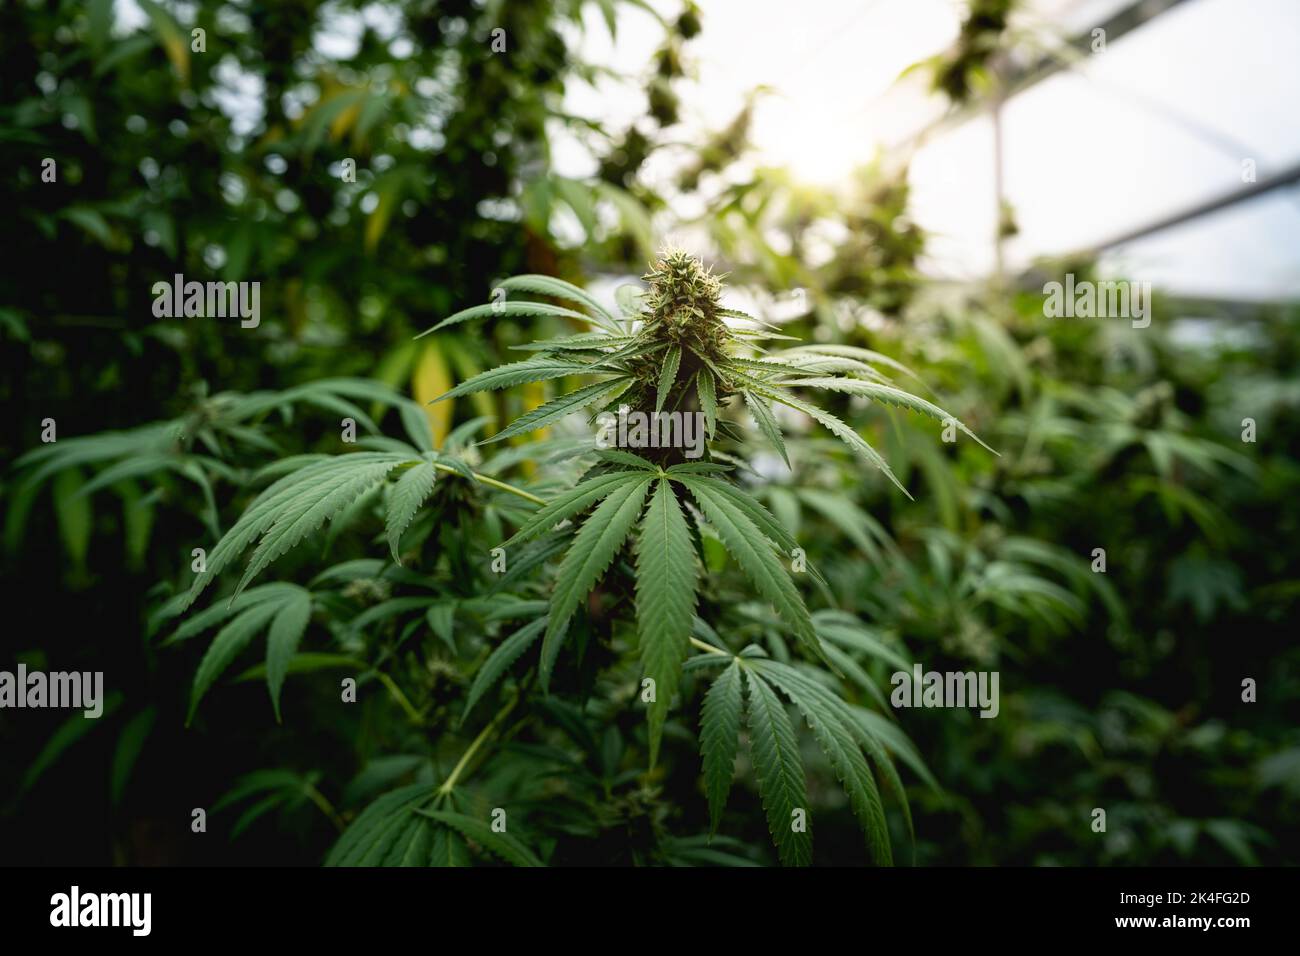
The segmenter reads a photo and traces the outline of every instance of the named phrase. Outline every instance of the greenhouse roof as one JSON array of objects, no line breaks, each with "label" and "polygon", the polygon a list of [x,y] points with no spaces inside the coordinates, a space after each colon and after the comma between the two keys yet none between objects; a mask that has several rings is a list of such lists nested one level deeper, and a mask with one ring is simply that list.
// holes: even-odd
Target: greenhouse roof
[{"label": "greenhouse roof", "polygon": [[[1300,189],[1291,178],[1300,167],[1300,125],[1293,121],[1300,88],[1300,5],[1291,0],[1031,0],[1013,22],[1043,54],[1038,61],[1011,63],[1011,73],[1027,81],[1002,107],[1004,189],[1019,232],[1004,245],[1005,267],[1020,270],[1037,257],[1106,249],[1104,264],[1119,271],[1141,269],[1172,292],[1245,300],[1300,298]],[[993,130],[987,101],[956,111],[928,90],[926,76],[899,76],[910,64],[944,51],[957,36],[965,6],[944,0],[806,0],[795,17],[784,0],[716,0],[706,7],[709,24],[694,51],[700,81],[690,106],[702,128],[724,127],[755,86],[773,91],[757,101],[752,129],[756,164],[786,166],[800,179],[834,186],[882,150],[889,156],[912,153],[913,215],[934,236],[925,268],[939,278],[977,278],[993,270],[996,211]],[[583,109],[605,117],[634,116],[640,108],[638,89],[600,88],[571,94]],[[630,22],[614,42],[594,28],[585,41],[610,61],[634,54],[641,32]],[[1093,30],[1107,26],[1105,49],[1092,52]],[[1252,186],[1280,178],[1285,183],[1252,197]],[[1081,53],[1070,54],[1069,41],[1087,39]],[[1184,213],[1203,213],[1171,225]]]}]

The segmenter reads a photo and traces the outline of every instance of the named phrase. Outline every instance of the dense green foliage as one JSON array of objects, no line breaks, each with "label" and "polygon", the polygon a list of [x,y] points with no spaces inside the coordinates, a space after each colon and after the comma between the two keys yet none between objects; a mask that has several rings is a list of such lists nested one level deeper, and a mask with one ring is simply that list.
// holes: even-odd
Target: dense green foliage
[{"label": "dense green foliage", "polygon": [[[648,718],[645,748],[653,772],[674,698],[689,699],[685,669],[725,665],[700,734],[710,740],[709,759],[736,752],[742,670],[748,687],[747,722],[759,789],[782,862],[808,864],[812,855],[803,764],[777,688],[800,710],[849,797],[875,861],[892,857],[881,798],[864,749],[911,820],[902,783],[871,721],[822,684],[827,672],[793,667],[784,637],[774,636],[777,661],[756,645],[730,651],[692,636],[713,631],[695,613],[706,530],[724,544],[759,597],[773,605],[787,633],[811,658],[833,666],[814,621],[780,557],[800,558],[797,544],[763,505],[723,476],[734,469],[703,455],[691,462],[681,445],[655,448],[649,456],[596,447],[596,439],[569,441],[563,456],[582,472],[577,484],[545,500],[546,483],[530,489],[494,480],[489,490],[542,506],[529,516],[502,510],[519,530],[491,553],[501,557],[498,574],[529,544],[548,555],[564,549],[553,581],[529,582],[516,572],[512,588],[493,582],[463,543],[436,534],[454,516],[462,534],[484,520],[485,502],[452,494],[423,513],[441,472],[473,485],[501,469],[494,457],[477,463],[453,442],[438,450],[419,406],[402,405],[410,443],[378,436],[360,440],[355,454],[291,456],[260,471],[278,478],[259,494],[204,559],[189,590],[162,608],[160,622],[188,609],[210,583],[257,541],[235,590],[175,629],[171,642],[216,630],[193,679],[189,714],[259,631],[267,631],[264,672],[277,718],[287,673],[356,667],[354,659],[296,653],[314,612],[331,608],[320,588],[249,583],[329,521],[331,537],[383,510],[385,535],[405,588],[357,614],[346,626],[358,638],[380,619],[409,637],[426,623],[453,655],[443,663],[470,678],[461,723],[534,644],[541,644],[535,667],[523,672],[501,713],[547,704],[561,646],[572,630],[580,649],[594,638],[606,646],[614,672],[626,680],[628,647],[638,659]],[[445,393],[442,400],[542,381],[600,379],[560,395],[508,424],[491,441],[538,431],[588,406],[677,413],[685,407],[703,416],[708,440],[744,435],[719,416],[742,397],[755,426],[784,453],[784,442],[769,401],[811,414],[906,493],[872,447],[839,419],[792,394],[794,389],[819,388],[861,395],[951,421],[938,406],[894,386],[870,363],[901,368],[883,356],[856,349],[869,362],[808,349],[758,355],[757,343],[773,337],[746,314],[720,306],[722,286],[697,260],[673,250],[655,264],[645,293],[628,290],[625,315],[614,315],[576,286],[537,274],[506,279],[499,288],[567,299],[586,312],[524,299],[458,311],[430,331],[489,315],[562,315],[591,325],[595,331],[534,342],[535,357],[484,371]],[[464,836],[513,861],[536,858],[516,839],[505,849],[462,823],[461,762],[436,789],[403,793],[401,804],[380,801],[347,832],[334,858],[361,863],[438,861]],[[86,494],[120,479],[172,467],[203,469],[157,450],[159,427],[125,437],[74,439],[48,445],[19,459],[27,487],[108,445],[115,460],[84,487]],[[230,401],[215,424],[227,429],[272,405],[323,395],[350,411],[345,395],[400,402],[360,383],[333,381],[275,396]],[[455,636],[473,614],[527,620],[485,658],[473,644],[465,654]],[[317,576],[320,583],[386,578],[386,571],[364,560],[343,562]],[[593,601],[618,592],[635,592],[635,614],[613,614],[597,625],[589,611]],[[730,764],[707,771],[715,829],[731,780]],[[416,697],[412,716],[420,725],[441,726],[453,706]],[[453,592],[440,577],[438,548],[459,550],[453,564],[467,565]],[[512,463],[553,461],[546,441],[519,447]],[[468,749],[499,747],[500,715],[488,723]],[[862,638],[855,649],[888,661],[889,649]],[[635,566],[627,576],[621,559],[636,528]],[[557,824],[535,812],[528,824],[548,836]],[[452,808],[449,815],[409,820],[431,806]],[[845,668],[861,673],[861,662],[839,651]],[[861,633],[851,618],[834,632]],[[397,700],[412,708],[404,692],[389,685]],[[591,511],[575,532],[569,520]],[[688,659],[692,642],[705,653]]]}]

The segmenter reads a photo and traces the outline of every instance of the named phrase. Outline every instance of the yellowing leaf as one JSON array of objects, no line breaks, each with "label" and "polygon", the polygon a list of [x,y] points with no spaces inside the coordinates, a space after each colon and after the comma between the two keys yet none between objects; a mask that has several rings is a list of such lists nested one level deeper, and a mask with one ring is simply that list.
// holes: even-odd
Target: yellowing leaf
[{"label": "yellowing leaf", "polygon": [[354,124],[359,116],[365,98],[359,97],[351,105],[347,107],[334,118],[330,125],[330,139],[335,142],[339,141]]},{"label": "yellowing leaf", "polygon": [[152,0],[140,0],[140,5],[149,17],[158,40],[181,80],[183,84],[188,85],[190,76],[190,59],[189,36],[180,27],[167,10]]},{"label": "yellowing leaf", "polygon": [[[523,399],[523,412],[526,413],[535,410],[546,402],[546,387],[544,382],[533,382],[522,385]],[[550,428],[544,428],[536,431],[536,440],[543,440],[549,436]]]},{"label": "yellowing leaf", "polygon": [[[420,349],[420,344],[413,341],[407,341],[388,351],[381,359],[378,365],[372,373],[372,377],[396,391],[400,391],[401,383],[407,380]],[[369,414],[377,420],[381,410],[385,407],[384,403],[377,400],[370,405]]]},{"label": "yellowing leaf", "polygon": [[396,192],[392,189],[383,189],[378,191],[378,202],[367,219],[364,237],[365,247],[368,252],[373,251],[386,229],[396,201]]},{"label": "yellowing leaf", "polygon": [[[457,338],[450,337],[445,340],[444,350],[461,382],[465,381],[483,372],[483,368],[479,364]],[[475,415],[489,418],[482,431],[484,438],[490,437],[498,431],[497,419],[498,415],[495,399],[487,392],[475,392],[469,396]]]},{"label": "yellowing leaf", "polygon": [[[532,382],[521,386],[522,396],[522,414],[526,414],[546,403],[546,387],[544,382]],[[551,435],[551,429],[547,427],[535,431],[531,435],[518,435],[510,440],[512,444],[520,444],[530,441],[543,441]],[[536,463],[530,460],[523,463],[524,473],[530,477],[535,477],[537,473]]]},{"label": "yellowing leaf", "polygon": [[429,341],[419,356],[413,371],[411,386],[413,398],[424,407],[430,423],[435,445],[440,447],[450,429],[454,410],[454,399],[432,404],[427,404],[452,389],[453,383],[441,349],[436,341]]}]

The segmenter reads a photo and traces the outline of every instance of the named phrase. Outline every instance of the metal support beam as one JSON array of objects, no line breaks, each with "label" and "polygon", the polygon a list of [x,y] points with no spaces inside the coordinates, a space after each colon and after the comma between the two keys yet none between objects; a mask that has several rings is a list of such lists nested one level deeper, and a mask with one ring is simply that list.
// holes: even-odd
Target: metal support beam
[{"label": "metal support beam", "polygon": [[1078,255],[1094,255],[1099,252],[1125,244],[1152,234],[1254,198],[1276,189],[1300,182],[1300,162],[1282,172],[1202,202],[1157,220],[1127,231],[1079,251]]}]

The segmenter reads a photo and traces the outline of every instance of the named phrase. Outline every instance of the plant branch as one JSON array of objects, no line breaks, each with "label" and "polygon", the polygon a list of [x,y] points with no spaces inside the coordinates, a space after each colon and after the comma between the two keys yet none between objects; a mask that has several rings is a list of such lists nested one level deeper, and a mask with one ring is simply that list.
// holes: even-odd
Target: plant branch
[{"label": "plant branch", "polygon": [[346,825],[333,806],[315,786],[309,783],[305,783],[304,788],[307,796],[325,815],[341,834],[346,829]]},{"label": "plant branch", "polygon": [[[483,474],[472,472],[475,480],[505,492],[512,494],[538,505],[546,505],[546,500],[507,483]],[[434,461],[434,468],[444,472],[463,476],[463,473],[452,467]]]},{"label": "plant branch", "polygon": [[504,722],[521,698],[521,693],[517,690],[511,700],[501,709],[472,742],[437,792],[437,796],[441,797],[450,794],[476,752],[496,731]]},{"label": "plant branch", "polygon": [[423,717],[412,705],[409,700],[391,677],[382,671],[375,668],[374,672],[378,680],[384,685],[391,695],[399,704],[413,723],[423,724]]},{"label": "plant branch", "polygon": [[699,649],[712,654],[730,656],[730,652],[718,648],[712,645],[702,641],[692,636],[689,639],[691,644],[695,647]]}]

